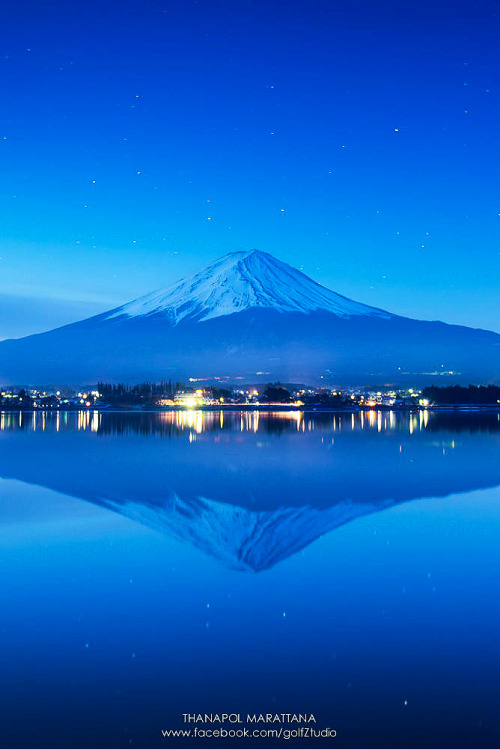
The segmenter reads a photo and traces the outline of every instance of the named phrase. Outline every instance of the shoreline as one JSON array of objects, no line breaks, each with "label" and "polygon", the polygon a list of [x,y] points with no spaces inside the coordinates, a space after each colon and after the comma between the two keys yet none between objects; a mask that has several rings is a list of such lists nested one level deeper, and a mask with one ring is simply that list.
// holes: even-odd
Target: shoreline
[{"label": "shoreline", "polygon": [[212,412],[226,412],[230,413],[253,412],[278,413],[287,412],[318,413],[343,413],[350,414],[376,411],[387,412],[411,412],[424,411],[433,412],[437,411],[482,412],[489,411],[500,412],[500,404],[476,405],[459,404],[428,406],[423,406],[418,404],[405,406],[394,406],[376,405],[368,407],[359,406],[347,407],[317,406],[297,406],[285,404],[279,406],[275,405],[243,405],[202,405],[194,407],[178,406],[165,407],[147,406],[108,406],[98,405],[86,407],[68,408],[47,407],[43,408],[16,409],[0,407],[0,413],[13,413],[17,414],[28,413],[74,413],[87,412],[140,414],[153,413]]}]

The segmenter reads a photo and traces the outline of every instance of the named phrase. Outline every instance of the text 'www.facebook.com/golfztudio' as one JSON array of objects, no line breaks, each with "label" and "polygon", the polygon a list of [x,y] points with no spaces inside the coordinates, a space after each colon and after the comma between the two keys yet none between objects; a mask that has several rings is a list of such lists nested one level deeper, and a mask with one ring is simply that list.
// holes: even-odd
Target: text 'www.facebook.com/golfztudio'
[{"label": "text 'www.facebook.com/golfztudio'", "polygon": [[182,722],[192,726],[180,729],[161,729],[163,738],[228,739],[279,739],[288,740],[292,739],[335,738],[337,734],[336,730],[329,727],[318,727],[316,717],[310,713],[298,714],[286,713],[274,714],[270,713],[258,714],[220,713],[222,714],[182,714]]}]

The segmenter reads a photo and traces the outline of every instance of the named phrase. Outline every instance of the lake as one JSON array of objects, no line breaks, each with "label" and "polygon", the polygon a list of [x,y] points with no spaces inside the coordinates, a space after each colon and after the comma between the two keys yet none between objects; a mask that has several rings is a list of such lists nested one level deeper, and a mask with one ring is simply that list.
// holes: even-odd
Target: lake
[{"label": "lake", "polygon": [[[240,413],[204,412],[114,413],[89,412],[0,414],[0,629],[1,747],[171,748],[186,747],[496,748],[500,744],[498,713],[500,653],[500,414],[496,412]],[[172,739],[161,732],[195,727],[182,714],[267,714],[314,714],[316,730],[335,729],[336,738]],[[245,724],[195,723],[199,729],[238,728]],[[272,721],[258,729],[297,729],[297,725]]]}]

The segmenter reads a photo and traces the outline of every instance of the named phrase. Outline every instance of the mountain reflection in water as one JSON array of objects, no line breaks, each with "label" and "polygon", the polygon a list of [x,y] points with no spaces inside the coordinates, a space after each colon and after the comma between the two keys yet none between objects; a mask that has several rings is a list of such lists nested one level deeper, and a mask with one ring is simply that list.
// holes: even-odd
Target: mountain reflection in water
[{"label": "mountain reflection in water", "polygon": [[205,412],[119,413],[89,411],[70,413],[1,413],[0,418],[0,475],[89,501],[195,546],[232,569],[260,571],[271,567],[349,520],[404,502],[500,485],[500,417],[498,413],[421,412],[314,413]]}]

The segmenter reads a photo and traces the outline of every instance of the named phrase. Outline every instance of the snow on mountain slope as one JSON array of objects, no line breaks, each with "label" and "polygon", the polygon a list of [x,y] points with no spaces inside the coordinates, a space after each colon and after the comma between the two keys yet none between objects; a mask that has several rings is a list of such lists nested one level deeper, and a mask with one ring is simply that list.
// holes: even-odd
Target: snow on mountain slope
[{"label": "snow on mountain slope", "polygon": [[322,286],[289,265],[264,252],[253,250],[246,252],[234,252],[220,258],[201,271],[162,290],[156,291],[111,311],[107,319],[124,316],[138,317],[162,314],[169,317],[174,326],[185,318],[204,320],[232,314],[251,308],[269,308],[282,312],[298,312],[306,314],[319,310],[330,312],[341,318],[364,315],[386,318],[392,317],[389,313],[351,300]]},{"label": "snow on mountain slope", "polygon": [[131,502],[122,503],[111,500],[101,501],[104,506],[134,521],[192,545],[232,570],[259,572],[270,568],[306,547],[323,535],[361,516],[382,510],[395,504],[392,500],[386,499],[377,503],[343,501],[322,510],[310,505],[257,512],[250,509],[219,502],[209,498],[199,497],[182,499],[173,492],[162,505],[155,506]]}]

